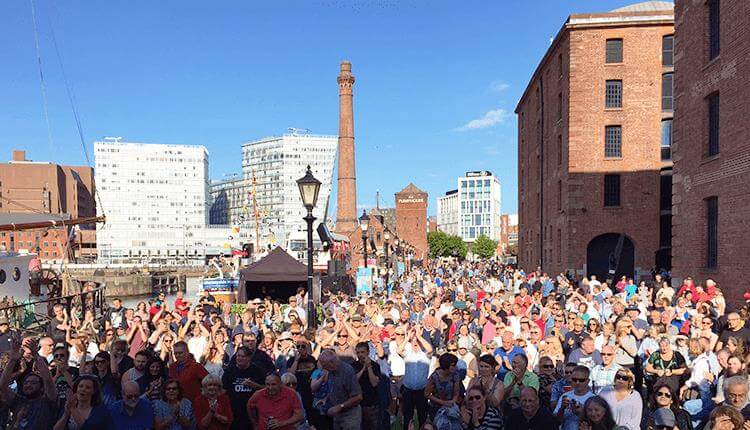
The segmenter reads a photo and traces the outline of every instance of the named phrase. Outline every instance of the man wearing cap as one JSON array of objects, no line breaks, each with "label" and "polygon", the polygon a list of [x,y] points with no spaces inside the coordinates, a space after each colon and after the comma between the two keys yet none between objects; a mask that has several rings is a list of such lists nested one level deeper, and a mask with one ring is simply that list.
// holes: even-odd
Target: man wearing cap
[{"label": "man wearing cap", "polygon": [[660,407],[655,410],[651,415],[651,420],[654,428],[667,428],[671,429],[675,428],[676,424],[676,419],[674,414],[672,410],[668,407]]},{"label": "man wearing cap", "polygon": [[0,319],[0,353],[5,353],[11,350],[12,344],[19,341],[19,334],[10,328],[8,317],[2,316]]},{"label": "man wearing cap", "polygon": [[287,362],[294,357],[296,352],[295,343],[294,339],[289,331],[284,331],[277,340],[279,347],[279,351],[274,364],[280,375],[283,375],[287,370]]},{"label": "man wearing cap", "polygon": [[458,339],[457,346],[458,350],[455,354],[458,359],[457,367],[459,371],[459,374],[463,373],[465,377],[463,379],[465,386],[468,386],[469,381],[478,374],[478,364],[475,356],[471,351],[472,343],[470,338],[466,337],[462,337]]},{"label": "man wearing cap", "polygon": [[284,322],[290,322],[289,317],[289,313],[294,310],[302,321],[306,321],[307,315],[305,310],[302,306],[298,306],[298,300],[297,296],[291,296],[289,299],[289,307],[284,310]]}]

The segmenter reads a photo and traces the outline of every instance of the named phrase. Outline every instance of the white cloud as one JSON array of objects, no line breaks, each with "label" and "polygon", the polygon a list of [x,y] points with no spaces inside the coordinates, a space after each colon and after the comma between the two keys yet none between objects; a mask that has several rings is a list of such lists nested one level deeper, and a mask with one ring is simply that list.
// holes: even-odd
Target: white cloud
[{"label": "white cloud", "polygon": [[493,156],[500,155],[502,152],[500,148],[496,146],[488,146],[484,148],[486,154],[490,156]]},{"label": "white cloud", "polygon": [[494,92],[502,92],[510,88],[510,84],[500,81],[495,81],[490,84],[490,90]]},{"label": "white cloud", "polygon": [[499,108],[498,109],[494,109],[487,112],[480,118],[469,121],[467,124],[456,129],[458,131],[467,131],[488,128],[505,121],[509,114],[505,109]]}]

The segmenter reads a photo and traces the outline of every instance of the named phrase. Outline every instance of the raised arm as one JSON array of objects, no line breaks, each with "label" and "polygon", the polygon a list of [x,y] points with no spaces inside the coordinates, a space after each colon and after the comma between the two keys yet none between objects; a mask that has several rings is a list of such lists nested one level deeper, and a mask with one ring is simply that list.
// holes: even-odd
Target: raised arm
[{"label": "raised arm", "polygon": [[15,369],[21,357],[20,348],[20,344],[15,341],[11,344],[11,348],[9,352],[9,361],[0,374],[0,393],[3,399],[6,403],[11,401],[15,396],[15,394],[9,387],[14,374],[13,370]]}]

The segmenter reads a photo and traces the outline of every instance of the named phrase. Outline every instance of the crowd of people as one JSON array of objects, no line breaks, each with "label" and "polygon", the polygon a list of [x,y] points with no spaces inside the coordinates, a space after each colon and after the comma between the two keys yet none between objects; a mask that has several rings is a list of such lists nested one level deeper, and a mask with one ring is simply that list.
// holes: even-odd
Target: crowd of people
[{"label": "crowd of people", "polygon": [[282,302],[267,297],[254,299],[241,306],[223,304],[206,291],[193,304],[181,294],[170,304],[163,294],[129,309],[116,297],[101,318],[84,304],[69,310],[57,305],[46,337],[23,337],[9,328],[8,320],[0,316],[0,428],[17,429],[93,430],[102,429],[254,429],[263,430],[348,429],[459,430],[533,429],[634,430],[750,429],[747,374],[750,369],[750,327],[745,326],[749,309],[726,303],[720,288],[710,278],[698,283],[689,277],[678,286],[658,273],[651,281],[579,279],[567,274],[549,276],[539,270],[526,272],[489,261],[469,262],[431,260],[414,267],[384,288],[355,296],[326,290],[309,325],[306,293],[303,289]]}]

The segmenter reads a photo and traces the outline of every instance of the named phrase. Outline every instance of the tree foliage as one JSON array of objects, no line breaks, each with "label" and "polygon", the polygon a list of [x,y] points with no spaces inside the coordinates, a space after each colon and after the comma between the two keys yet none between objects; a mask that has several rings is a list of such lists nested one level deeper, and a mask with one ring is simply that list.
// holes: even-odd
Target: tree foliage
[{"label": "tree foliage", "polygon": [[446,233],[439,231],[428,233],[428,243],[430,251],[429,252],[431,258],[457,256],[465,259],[468,250],[466,245],[460,237],[446,234]]},{"label": "tree foliage", "polygon": [[487,259],[494,257],[496,253],[497,241],[492,240],[488,237],[484,235],[480,235],[475,241],[472,245],[471,249],[472,253],[482,258]]}]

